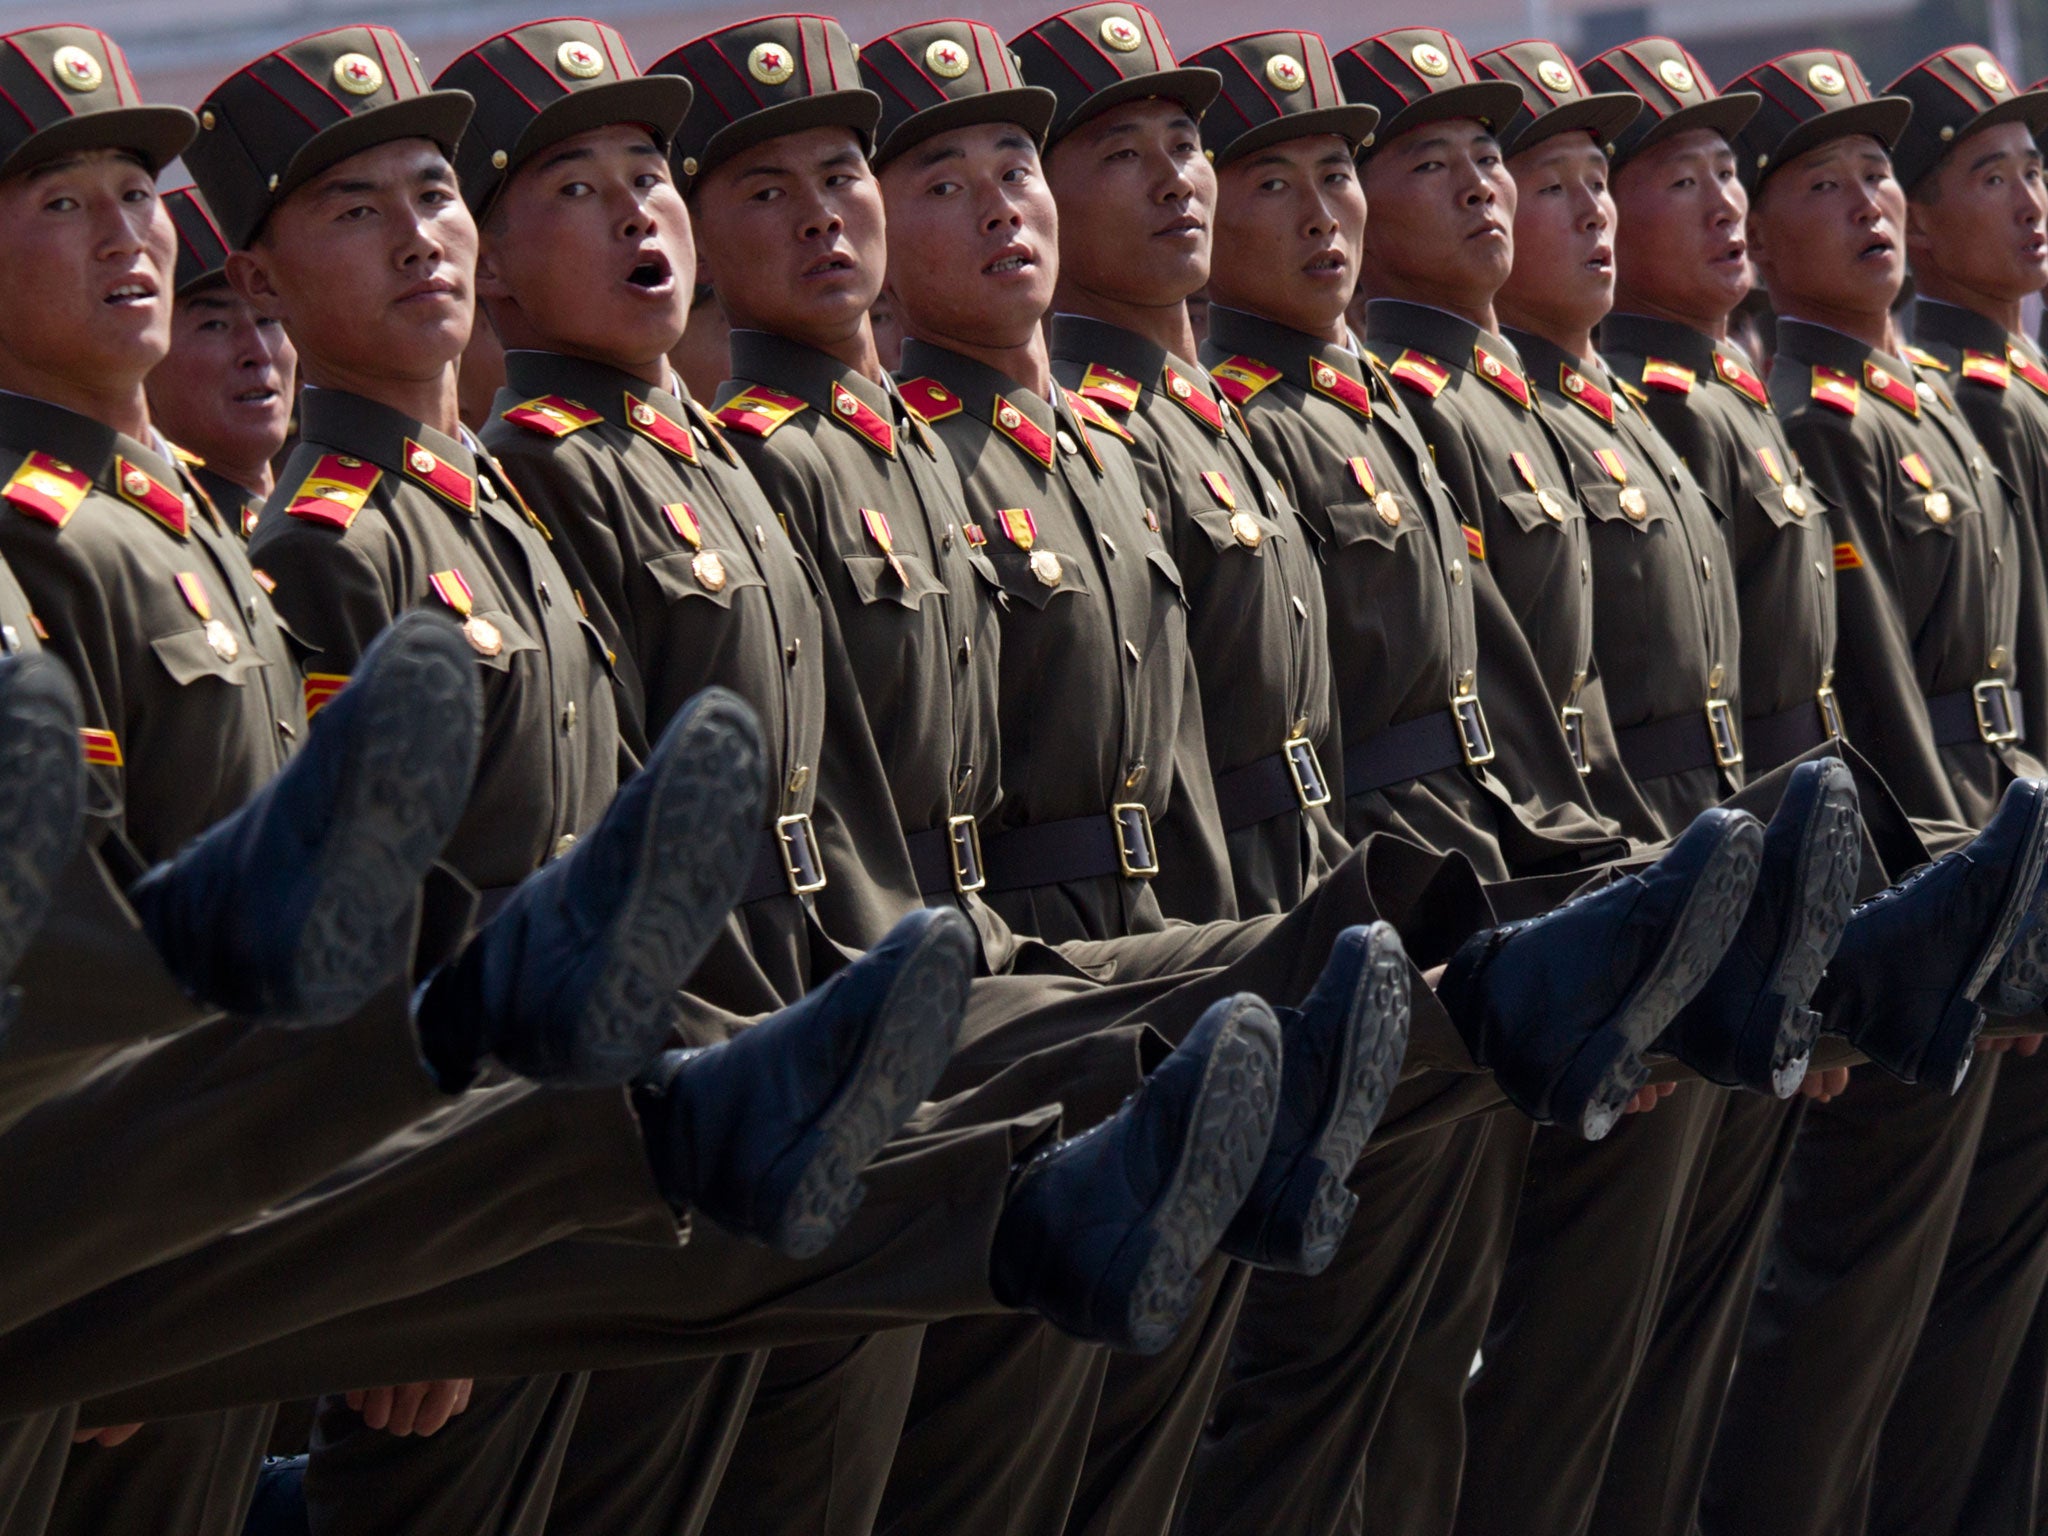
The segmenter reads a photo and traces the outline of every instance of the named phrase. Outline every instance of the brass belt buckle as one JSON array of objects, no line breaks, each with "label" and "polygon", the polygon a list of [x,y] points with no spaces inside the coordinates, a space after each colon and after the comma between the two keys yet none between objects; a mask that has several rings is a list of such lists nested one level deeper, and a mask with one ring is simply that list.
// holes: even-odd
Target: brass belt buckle
[{"label": "brass belt buckle", "polygon": [[1990,679],[1973,684],[1972,695],[1980,737],[1988,744],[1997,744],[2017,740],[2020,734],[2017,711],[2013,706],[2011,686],[2002,679]]},{"label": "brass belt buckle", "polygon": [[1290,737],[1283,745],[1283,753],[1301,808],[1306,809],[1328,804],[1332,796],[1313,746],[1306,737]]},{"label": "brass belt buckle", "polygon": [[1560,711],[1560,720],[1572,761],[1579,775],[1583,777],[1590,775],[1590,764],[1586,754],[1583,722],[1584,710],[1576,706],[1564,706]]},{"label": "brass belt buckle", "polygon": [[1127,802],[1112,805],[1111,814],[1121,873],[1127,878],[1150,879],[1158,875],[1160,867],[1148,809],[1141,803]]},{"label": "brass belt buckle", "polygon": [[803,895],[822,889],[828,882],[816,841],[810,815],[805,813],[778,817],[774,828],[787,882],[792,894]]},{"label": "brass belt buckle", "polygon": [[959,894],[966,895],[982,889],[985,884],[977,819],[970,815],[955,815],[948,818],[946,825],[955,888]]},{"label": "brass belt buckle", "polygon": [[1726,699],[1708,699],[1705,707],[1708,727],[1716,762],[1723,769],[1736,767],[1742,764],[1744,757],[1731,704]]},{"label": "brass belt buckle", "polygon": [[[1465,764],[1476,767],[1492,761],[1496,754],[1488,723],[1477,695],[1465,694],[1454,699],[1452,708]],[[1577,710],[1567,710],[1566,714],[1578,714]]]},{"label": "brass belt buckle", "polygon": [[1832,740],[1846,739],[1835,691],[1831,685],[1824,685],[1816,692],[1816,704],[1828,738]]}]

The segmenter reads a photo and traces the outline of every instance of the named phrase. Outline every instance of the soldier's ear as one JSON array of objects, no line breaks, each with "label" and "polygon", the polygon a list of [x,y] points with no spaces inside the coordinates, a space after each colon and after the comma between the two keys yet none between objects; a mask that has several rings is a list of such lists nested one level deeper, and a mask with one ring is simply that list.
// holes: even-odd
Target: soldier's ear
[{"label": "soldier's ear", "polygon": [[287,318],[281,296],[277,291],[267,264],[260,252],[254,249],[230,252],[224,271],[230,286],[264,318],[283,321]]},{"label": "soldier's ear", "polygon": [[475,271],[476,295],[479,300],[510,300],[513,296],[500,272],[493,247],[493,242],[487,238],[480,242]]},{"label": "soldier's ear", "polygon": [[1905,242],[1909,260],[1917,264],[1932,242],[1931,215],[1927,205],[1919,198],[1909,197],[1906,206]]}]

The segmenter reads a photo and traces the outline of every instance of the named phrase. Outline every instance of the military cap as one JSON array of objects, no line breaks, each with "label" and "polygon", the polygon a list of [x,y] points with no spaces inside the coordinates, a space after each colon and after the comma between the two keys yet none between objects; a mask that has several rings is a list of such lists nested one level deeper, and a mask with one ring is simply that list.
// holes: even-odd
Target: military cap
[{"label": "military cap", "polygon": [[1266,145],[1317,134],[1337,134],[1356,147],[1370,144],[1380,114],[1376,107],[1346,103],[1325,40],[1317,33],[1289,30],[1251,34],[1221,42],[1190,57],[1186,63],[1216,70],[1223,82],[1221,94],[1201,121],[1201,132],[1208,154],[1219,166]]},{"label": "military cap", "polygon": [[180,296],[209,281],[222,280],[230,249],[217,221],[196,186],[186,186],[163,194],[162,201],[173,222],[177,237],[177,248],[174,293]]},{"label": "military cap", "polygon": [[1886,90],[1912,102],[1912,115],[1892,149],[1895,174],[1900,183],[1908,189],[1936,167],[1951,145],[1980,131],[2011,121],[2023,122],[2033,134],[2048,126],[2048,91],[2017,91],[2005,69],[1987,49],[1973,43],[1943,49],[1900,75]]},{"label": "military cap", "polygon": [[1707,73],[1687,50],[1670,38],[1651,36],[1616,46],[1584,64],[1580,74],[1596,90],[1632,92],[1646,109],[1616,136],[1612,158],[1617,167],[1658,142],[1693,129],[1710,129],[1732,139],[1760,108],[1762,98],[1752,91],[1718,93]]},{"label": "military cap", "polygon": [[1379,147],[1423,124],[1465,118],[1477,120],[1496,133],[1502,132],[1523,104],[1521,91],[1512,84],[1480,75],[1460,41],[1438,28],[1410,27],[1383,33],[1353,45],[1336,55],[1335,67],[1348,99],[1376,106],[1382,115],[1375,142]]},{"label": "military cap", "polygon": [[1889,152],[1912,114],[1912,103],[1900,96],[1874,96],[1854,59],[1838,50],[1816,49],[1790,53],[1757,66],[1731,84],[1736,88],[1754,91],[1763,99],[1759,110],[1736,136],[1738,171],[1752,191],[1776,168],[1830,140],[1851,135],[1874,136]]},{"label": "military cap", "polygon": [[454,157],[461,187],[472,213],[483,219],[507,180],[533,155],[588,130],[620,123],[644,124],[665,151],[688,110],[693,92],[689,81],[674,75],[641,76],[623,37],[612,27],[585,18],[557,18],[511,29],[474,46],[454,60],[434,81],[436,88],[466,91],[477,106]]},{"label": "military cap", "polygon": [[1504,155],[1512,156],[1573,129],[1587,131],[1602,150],[1611,153],[1616,136],[1640,115],[1643,103],[1631,92],[1592,93],[1574,63],[1551,41],[1532,39],[1508,44],[1473,57],[1473,63],[1480,75],[1513,83],[1524,98],[1510,122],[1496,134]]},{"label": "military cap", "polygon": [[868,43],[860,51],[860,75],[883,103],[874,162],[878,167],[924,140],[975,123],[1014,123],[1026,129],[1042,145],[1059,101],[1051,91],[1025,83],[1006,45],[992,28],[980,22],[946,19],[904,26]]},{"label": "military cap", "polygon": [[199,109],[200,133],[186,153],[186,162],[233,247],[247,247],[272,212],[291,193],[344,159],[380,145],[410,138],[432,139],[452,158],[474,105],[465,92],[430,90],[414,54],[396,32],[386,26],[355,25],[323,31],[284,45],[243,67],[211,91]]},{"label": "military cap", "polygon": [[1054,143],[1090,119],[1127,102],[1155,98],[1177,101],[1199,118],[1218,95],[1222,83],[1214,70],[1183,67],[1178,63],[1157,17],[1147,7],[1119,0],[1065,10],[1043,20],[1010,41],[1025,80],[1050,89],[1059,101],[1048,137]]},{"label": "military cap", "polygon": [[816,128],[838,126],[853,130],[870,149],[882,102],[862,85],[856,50],[837,21],[825,16],[789,14],[757,18],[701,36],[653,63],[645,73],[683,76],[695,86],[695,96],[671,147],[671,163],[678,185],[687,189],[694,180],[740,152],[771,139]]},{"label": "military cap", "polygon": [[91,149],[119,149],[138,154],[153,174],[185,150],[197,129],[192,114],[181,107],[145,105],[121,48],[102,31],[81,25],[52,25],[18,30],[0,37],[0,103],[0,176],[26,170],[64,154]]}]

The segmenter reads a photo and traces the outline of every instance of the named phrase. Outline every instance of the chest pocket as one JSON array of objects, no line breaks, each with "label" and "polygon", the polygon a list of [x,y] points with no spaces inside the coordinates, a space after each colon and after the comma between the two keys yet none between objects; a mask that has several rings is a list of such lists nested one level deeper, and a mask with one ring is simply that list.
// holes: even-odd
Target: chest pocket
[{"label": "chest pocket", "polygon": [[879,556],[847,556],[844,563],[849,577],[861,601],[866,604],[891,601],[915,611],[926,598],[946,595],[948,587],[919,556],[898,556],[902,571],[902,579],[898,579],[887,558]]},{"label": "chest pocket", "polygon": [[1550,506],[1559,514],[1555,516],[1545,507],[1545,497],[1529,490],[1511,490],[1500,493],[1498,500],[1505,511],[1523,531],[1560,530],[1569,522],[1583,516],[1575,498],[1568,492],[1553,490],[1546,492]]},{"label": "chest pocket", "polygon": [[1176,563],[1163,547],[1152,545],[1145,549],[1145,557],[1155,576],[1169,594],[1172,601],[1184,608],[1188,606],[1186,598],[1183,579]]},{"label": "chest pocket", "polygon": [[1371,543],[1389,549],[1395,548],[1399,541],[1416,533],[1423,527],[1424,514],[1409,498],[1396,492],[1388,491],[1381,494],[1392,499],[1385,504],[1395,515],[1391,521],[1383,514],[1380,503],[1365,501],[1334,503],[1325,508],[1334,543],[1340,547]]},{"label": "chest pocket", "polygon": [[[1009,545],[989,557],[1003,593],[1041,612],[1056,598],[1063,596],[1086,597],[1091,591],[1082,562],[1070,554],[1050,549],[1040,543],[1030,553]],[[1036,574],[1030,562],[1036,555],[1048,555],[1057,561],[1058,581],[1050,585]],[[1041,560],[1040,568],[1050,570]]]},{"label": "chest pocket", "polygon": [[472,649],[479,665],[500,673],[508,672],[516,655],[526,652],[538,652],[542,647],[510,615],[500,610],[479,607],[474,610],[475,616],[491,624],[498,632],[501,644],[494,655]]},{"label": "chest pocket", "polygon": [[[1669,514],[1660,500],[1653,498],[1640,486],[1622,486],[1603,474],[1601,481],[1588,480],[1582,490],[1583,504],[1588,517],[1604,525],[1617,525],[1640,533],[1669,520]],[[1630,516],[1631,502],[1640,511],[1640,516]]]},{"label": "chest pocket", "polygon": [[250,673],[268,667],[269,663],[249,640],[238,635],[239,649],[233,660],[225,660],[214,650],[202,628],[191,628],[151,640],[151,647],[174,681],[181,686],[188,686],[204,678],[212,678],[231,686],[243,687]]},{"label": "chest pocket", "polygon": [[[737,591],[766,586],[764,579],[737,558],[709,549],[702,551],[677,551],[647,561],[646,570],[669,601],[697,600],[707,602],[719,608],[730,609]],[[698,573],[706,568],[698,564],[707,555],[717,556],[723,581],[709,586]]]},{"label": "chest pocket", "polygon": [[1902,484],[1896,483],[1890,489],[1889,511],[1893,520],[1908,537],[1919,537],[1932,534],[1951,539],[1956,538],[1963,520],[1982,515],[1970,494],[1945,479],[1937,478],[1932,488],[1925,488],[1901,476]]},{"label": "chest pocket", "polygon": [[[1285,538],[1282,526],[1261,513],[1247,507],[1235,512],[1219,507],[1190,509],[1187,515],[1208,538],[1218,552],[1240,550],[1255,557],[1261,554],[1266,541]],[[1256,529],[1257,537],[1254,543],[1248,544],[1237,534],[1240,526]],[[1250,518],[1249,525],[1238,520]]]}]

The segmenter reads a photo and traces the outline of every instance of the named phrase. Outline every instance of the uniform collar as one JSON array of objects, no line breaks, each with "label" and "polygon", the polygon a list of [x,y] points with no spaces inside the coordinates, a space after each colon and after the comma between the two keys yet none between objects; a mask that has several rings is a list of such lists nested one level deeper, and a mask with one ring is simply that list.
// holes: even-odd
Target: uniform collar
[{"label": "uniform collar", "polygon": [[776,334],[751,330],[735,330],[728,337],[733,378],[765,385],[780,393],[795,397],[870,444],[876,451],[893,456],[902,421],[894,392],[871,381],[823,351]]},{"label": "uniform collar", "polygon": [[[909,337],[903,344],[900,374],[905,379],[934,379],[958,400],[961,413],[1011,441],[1022,452],[1049,466],[1062,423],[1053,404],[1001,371],[950,349]],[[1016,421],[1004,414],[1006,409],[1016,415]]]},{"label": "uniform collar", "polygon": [[1540,394],[1584,409],[1613,427],[1618,409],[1616,402],[1617,389],[1602,360],[1579,358],[1540,335],[1510,328],[1505,334],[1521,354],[1531,381]]},{"label": "uniform collar", "polygon": [[1426,354],[1446,366],[1478,373],[1477,351],[1481,349],[1519,371],[1522,366],[1514,345],[1504,337],[1488,331],[1449,311],[1399,300],[1371,299],[1367,308],[1367,340],[1383,358],[1388,349],[1412,349]]},{"label": "uniform collar", "polygon": [[599,415],[612,426],[646,437],[689,462],[696,462],[699,445],[688,402],[670,391],[652,386],[634,375],[593,360],[554,353],[524,350],[507,352],[505,362],[507,385],[494,402],[494,415],[534,402],[554,399]]},{"label": "uniform collar", "polygon": [[1851,373],[1859,378],[1866,363],[1875,362],[1896,377],[1910,381],[1915,376],[1910,366],[1904,359],[1870,346],[1858,338],[1826,326],[1780,316],[1776,322],[1777,354],[1802,364],[1815,365]]},{"label": "uniform collar", "polygon": [[302,391],[300,410],[301,440],[359,459],[420,486],[456,509],[475,516],[478,466],[469,446],[389,407],[348,391],[310,386]]},{"label": "uniform collar", "polygon": [[94,488],[136,508],[182,538],[188,533],[190,509],[179,470],[152,445],[142,444],[89,417],[34,397],[0,391],[0,443],[23,454],[40,454],[90,479]]},{"label": "uniform collar", "polygon": [[1216,385],[1199,364],[1179,357],[1136,332],[1089,317],[1061,313],[1054,318],[1051,345],[1054,359],[1088,367],[1097,372],[1106,368],[1143,389],[1154,390],[1203,422],[1212,431],[1220,435],[1226,431],[1224,406]]},{"label": "uniform collar", "polygon": [[1280,369],[1289,381],[1306,385],[1318,363],[1335,368],[1360,383],[1365,377],[1361,359],[1350,349],[1330,343],[1258,315],[1212,304],[1209,313],[1208,336],[1214,350],[1224,353],[1248,355]]},{"label": "uniform collar", "polygon": [[[1602,322],[1598,335],[1603,352],[1613,355],[1633,355],[1673,362],[1692,371],[1701,381],[1714,373],[1720,345],[1711,336],[1681,322],[1636,314],[1615,313]],[[1736,357],[1751,369],[1755,367],[1736,350]]]},{"label": "uniform collar", "polygon": [[1996,321],[1965,307],[1923,298],[1916,302],[1913,309],[1913,332],[1916,341],[1928,345],[1949,345],[1958,349],[1992,353],[2003,357],[2012,341],[2019,340]]}]

